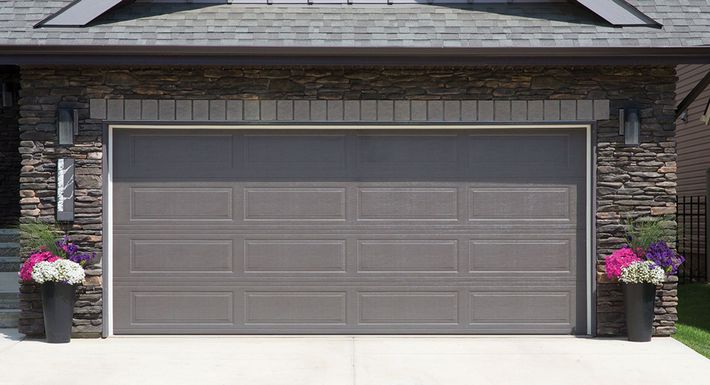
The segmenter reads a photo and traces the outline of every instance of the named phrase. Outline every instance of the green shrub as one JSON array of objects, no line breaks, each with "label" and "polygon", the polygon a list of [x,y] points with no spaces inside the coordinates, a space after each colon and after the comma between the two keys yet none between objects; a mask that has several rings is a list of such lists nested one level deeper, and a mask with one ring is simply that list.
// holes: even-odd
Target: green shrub
[{"label": "green shrub", "polygon": [[56,244],[56,241],[60,238],[62,233],[55,223],[28,223],[26,224],[21,224],[20,227],[21,236],[23,241],[23,253],[27,254],[33,251],[39,250],[43,248],[55,255],[61,255],[61,251]]},{"label": "green shrub", "polygon": [[650,245],[652,243],[662,240],[672,244],[672,238],[667,228],[662,225],[661,221],[653,218],[643,217],[635,220],[629,219],[625,222],[626,230],[626,243],[634,250],[641,249],[646,250]]}]

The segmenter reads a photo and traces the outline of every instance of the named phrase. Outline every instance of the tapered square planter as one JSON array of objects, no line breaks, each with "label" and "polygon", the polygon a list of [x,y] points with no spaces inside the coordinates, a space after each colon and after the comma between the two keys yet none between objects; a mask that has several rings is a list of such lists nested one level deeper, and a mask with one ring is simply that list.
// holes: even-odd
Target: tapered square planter
[{"label": "tapered square planter", "polygon": [[50,343],[70,343],[73,318],[73,314],[76,286],[57,282],[45,282],[41,287],[41,292],[43,308],[46,341]]},{"label": "tapered square planter", "polygon": [[624,297],[625,311],[628,340],[636,342],[650,342],[653,332],[654,306],[656,285],[648,283],[622,283]]}]

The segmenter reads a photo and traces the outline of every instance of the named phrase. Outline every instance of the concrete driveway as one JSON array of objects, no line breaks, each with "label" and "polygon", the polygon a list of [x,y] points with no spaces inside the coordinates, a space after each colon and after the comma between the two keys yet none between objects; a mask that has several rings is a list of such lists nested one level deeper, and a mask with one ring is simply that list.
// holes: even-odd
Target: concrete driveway
[{"label": "concrete driveway", "polygon": [[35,340],[20,340],[15,332],[6,330],[0,341],[0,383],[4,385],[56,385],[86,383],[106,385],[207,384],[270,385],[335,385],[346,384],[369,385],[449,385],[518,384],[522,385],[651,384],[710,384],[710,361],[671,338],[658,338],[649,343],[630,343],[622,340],[563,337],[470,337],[454,336],[432,337],[417,336],[387,337],[374,336],[270,337],[117,337],[104,340],[73,340],[70,344],[54,345]]}]

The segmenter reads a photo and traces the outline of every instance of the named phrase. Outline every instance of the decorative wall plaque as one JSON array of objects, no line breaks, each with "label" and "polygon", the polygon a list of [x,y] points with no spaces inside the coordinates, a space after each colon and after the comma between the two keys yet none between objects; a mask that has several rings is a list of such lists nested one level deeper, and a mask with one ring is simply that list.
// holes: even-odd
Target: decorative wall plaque
[{"label": "decorative wall plaque", "polygon": [[61,158],[57,160],[57,165],[56,188],[57,192],[56,199],[56,220],[62,222],[74,221],[74,186],[75,176],[74,159]]}]

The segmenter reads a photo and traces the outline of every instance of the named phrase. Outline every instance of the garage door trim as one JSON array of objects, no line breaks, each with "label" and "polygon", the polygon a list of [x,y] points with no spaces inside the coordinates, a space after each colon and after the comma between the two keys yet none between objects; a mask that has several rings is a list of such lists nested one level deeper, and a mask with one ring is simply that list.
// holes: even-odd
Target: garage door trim
[{"label": "garage door trim", "polygon": [[104,178],[107,182],[104,186],[104,237],[102,268],[105,279],[103,295],[104,307],[104,336],[113,336],[113,260],[112,255],[113,243],[113,129],[197,129],[208,130],[212,129],[249,130],[328,130],[332,131],[343,130],[430,130],[443,129],[447,130],[512,129],[585,129],[586,133],[586,203],[585,262],[586,326],[588,335],[593,334],[593,322],[595,318],[593,312],[593,241],[593,201],[594,191],[593,186],[592,143],[593,123],[529,124],[434,124],[430,123],[416,124],[380,124],[376,123],[342,124],[330,122],[304,124],[188,124],[140,124],[108,123],[105,138],[104,153]]}]

